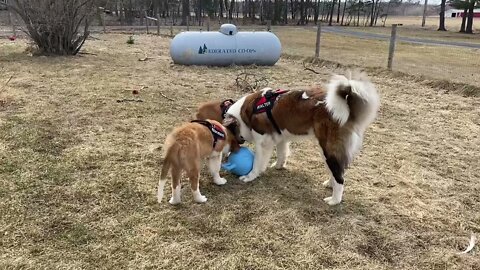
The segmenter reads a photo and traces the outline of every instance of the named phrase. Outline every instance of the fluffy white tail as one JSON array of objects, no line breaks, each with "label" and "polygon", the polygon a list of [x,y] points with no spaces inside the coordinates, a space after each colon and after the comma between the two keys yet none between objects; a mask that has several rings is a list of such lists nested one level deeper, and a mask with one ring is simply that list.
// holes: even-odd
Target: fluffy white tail
[{"label": "fluffy white tail", "polygon": [[350,73],[349,78],[341,75],[334,75],[329,82],[326,99],[326,107],[334,120],[338,122],[341,127],[350,121],[362,132],[366,129],[367,126],[375,120],[380,104],[380,99],[376,89],[365,74],[360,73],[352,76]]}]

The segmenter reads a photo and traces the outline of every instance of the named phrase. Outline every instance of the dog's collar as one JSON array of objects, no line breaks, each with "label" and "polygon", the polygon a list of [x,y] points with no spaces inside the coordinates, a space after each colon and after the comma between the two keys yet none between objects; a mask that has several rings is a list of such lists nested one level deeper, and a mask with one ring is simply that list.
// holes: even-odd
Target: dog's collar
[{"label": "dog's collar", "polygon": [[281,95],[286,93],[289,91],[287,90],[278,89],[274,91],[270,90],[266,91],[263,95],[256,99],[255,103],[254,104],[253,113],[255,114],[262,113],[266,112],[268,118],[277,132],[281,135],[281,131],[276,122],[272,114],[272,110],[274,106],[275,103]]},{"label": "dog's collar", "polygon": [[226,115],[226,114],[228,110],[235,102],[235,101],[231,99],[227,99],[223,101],[220,106],[221,110],[222,119],[225,119]]},{"label": "dog's collar", "polygon": [[208,128],[212,134],[213,138],[213,148],[215,148],[218,141],[220,140],[224,140],[226,139],[226,135],[222,128],[217,125],[204,120],[193,120],[192,123],[197,123],[202,125]]}]

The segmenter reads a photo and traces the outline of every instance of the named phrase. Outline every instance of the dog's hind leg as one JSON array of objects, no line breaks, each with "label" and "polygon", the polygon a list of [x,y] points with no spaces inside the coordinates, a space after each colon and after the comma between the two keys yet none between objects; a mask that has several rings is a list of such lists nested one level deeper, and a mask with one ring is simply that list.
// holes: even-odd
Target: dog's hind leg
[{"label": "dog's hind leg", "polygon": [[335,180],[336,182],[335,178],[332,173],[326,162],[326,160],[324,160],[325,162],[326,167],[327,165],[327,169],[328,171],[330,176],[329,179],[324,181],[322,185],[326,188],[330,188],[331,189],[333,187]]},{"label": "dog's hind leg", "polygon": [[200,193],[199,187],[200,169],[200,165],[195,163],[192,167],[188,169],[187,173],[190,181],[193,198],[195,202],[199,203],[203,203],[207,201],[207,198]]},{"label": "dog's hind leg", "polygon": [[339,204],[342,200],[344,188],[344,180],[343,176],[345,168],[339,160],[334,156],[329,154],[324,151],[325,156],[327,164],[333,176],[334,180],[335,181],[331,181],[333,191],[332,196],[324,199],[325,202],[330,205],[334,205]]},{"label": "dog's hind leg", "polygon": [[222,185],[226,184],[227,180],[224,178],[220,177],[220,173],[219,173],[221,166],[222,153],[214,151],[210,156],[208,160],[208,166],[211,174],[213,178],[213,182],[217,185]]},{"label": "dog's hind leg", "polygon": [[273,168],[280,169],[284,169],[286,165],[288,157],[289,157],[290,153],[290,142],[286,141],[282,141],[278,144],[277,145],[277,161],[273,163],[270,167]]},{"label": "dog's hind leg", "polygon": [[169,203],[173,205],[181,203],[181,182],[180,184],[181,176],[181,170],[180,168],[176,166],[172,166],[171,168],[172,182],[172,196],[169,202]]}]

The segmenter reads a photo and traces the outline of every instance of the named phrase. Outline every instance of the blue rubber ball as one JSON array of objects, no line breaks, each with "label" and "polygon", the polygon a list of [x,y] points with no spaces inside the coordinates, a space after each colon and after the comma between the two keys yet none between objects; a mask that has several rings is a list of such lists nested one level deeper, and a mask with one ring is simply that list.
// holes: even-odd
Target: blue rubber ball
[{"label": "blue rubber ball", "polygon": [[227,163],[222,164],[223,169],[232,173],[239,176],[243,176],[248,174],[253,168],[254,156],[253,152],[247,147],[242,147],[235,153],[231,153],[228,158]]}]

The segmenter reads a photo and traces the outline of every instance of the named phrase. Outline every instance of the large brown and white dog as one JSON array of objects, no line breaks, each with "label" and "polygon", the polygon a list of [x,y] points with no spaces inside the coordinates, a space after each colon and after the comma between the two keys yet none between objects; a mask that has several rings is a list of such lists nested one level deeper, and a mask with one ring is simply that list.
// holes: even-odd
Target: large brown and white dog
[{"label": "large brown and white dog", "polygon": [[208,158],[208,165],[210,172],[213,177],[213,182],[218,185],[225,185],[226,179],[222,178],[219,173],[221,165],[222,153],[228,153],[230,150],[230,145],[237,145],[235,136],[232,132],[217,121],[213,120],[197,120],[192,122],[184,124],[174,129],[166,138],[163,148],[165,152],[161,175],[158,186],[157,199],[161,202],[168,172],[171,171],[172,181],[172,196],[170,200],[170,204],[177,204],[181,202],[181,183],[180,183],[182,172],[185,171],[190,181],[194,201],[201,203],[206,202],[207,198],[200,193],[199,186],[199,182],[201,163],[203,159]]},{"label": "large brown and white dog", "polygon": [[303,137],[315,137],[321,147],[332,177],[323,184],[333,188],[333,195],[324,199],[329,205],[335,205],[342,201],[344,185],[344,171],[361,148],[364,133],[366,129],[375,119],[380,105],[379,96],[373,84],[363,74],[359,74],[354,78],[348,78],[344,76],[334,75],[327,87],[313,87],[307,90],[280,90],[274,91],[269,88],[243,97],[228,109],[226,119],[230,123],[233,119],[238,122],[241,137],[255,143],[255,153],[254,168],[248,175],[240,177],[241,181],[248,182],[254,180],[265,170],[271,157],[274,146],[277,146],[277,167],[283,167],[286,163],[289,150],[288,142]]}]

